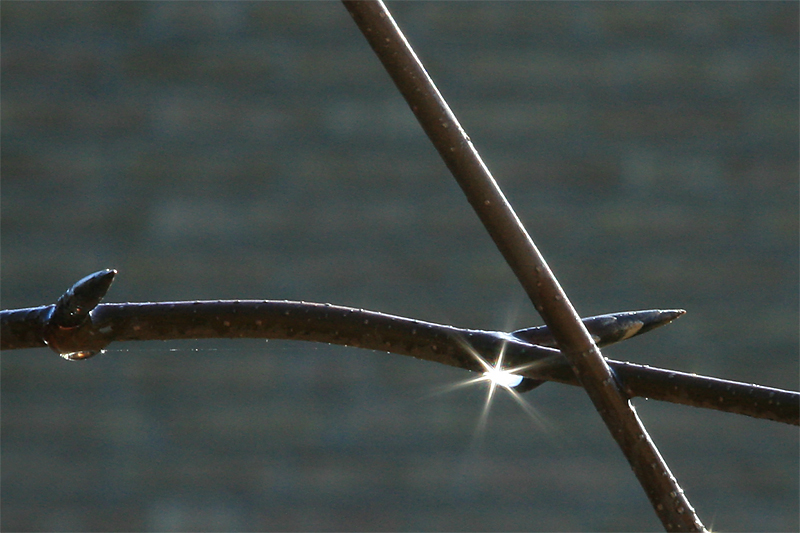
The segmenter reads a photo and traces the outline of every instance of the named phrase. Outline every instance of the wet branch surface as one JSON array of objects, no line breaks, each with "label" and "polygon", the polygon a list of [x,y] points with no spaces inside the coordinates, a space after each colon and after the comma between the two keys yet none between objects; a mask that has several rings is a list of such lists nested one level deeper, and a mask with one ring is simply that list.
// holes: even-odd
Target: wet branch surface
[{"label": "wet branch surface", "polygon": [[[222,338],[256,338],[313,341],[387,352],[439,363],[475,372],[485,371],[477,356],[494,365],[502,349],[506,368],[519,369],[514,372],[533,381],[551,381],[580,386],[568,363],[557,349],[551,347],[555,342],[546,327],[531,328],[511,333],[465,329],[360,309],[309,302],[255,300],[230,300],[145,303],[100,304],[93,308],[80,304],[85,312],[84,322],[77,322],[76,313],[57,312],[58,304],[24,309],[0,311],[0,349],[9,350],[50,346],[59,354],[71,354],[71,359],[85,359],[98,353],[114,341],[135,341]],[[800,393],[618,361],[607,360],[629,395],[717,410],[796,425],[800,424]],[[608,345],[648,331],[680,316],[681,311],[641,311],[585,319],[585,323],[600,345]],[[54,340],[53,329],[59,332],[58,338]],[[65,320],[74,326],[62,326]]]},{"label": "wet branch surface", "polygon": [[598,349],[560,285],[453,113],[381,0],[359,1],[343,0],[347,9],[435,147],[498,248],[549,328],[566,359],[631,466],[665,529],[669,531],[704,531],[705,528],[638,417],[623,387]]}]

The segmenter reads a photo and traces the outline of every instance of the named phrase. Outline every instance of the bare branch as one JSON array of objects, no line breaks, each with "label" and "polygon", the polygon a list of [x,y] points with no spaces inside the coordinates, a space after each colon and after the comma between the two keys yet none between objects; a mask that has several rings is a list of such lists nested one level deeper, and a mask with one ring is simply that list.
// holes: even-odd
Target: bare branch
[{"label": "bare branch", "polygon": [[[502,348],[506,365],[535,383],[553,381],[580,386],[569,365],[557,350],[524,342],[515,334],[458,328],[365,310],[318,303],[283,301],[242,300],[147,303],[99,304],[81,327],[62,332],[58,347],[50,346],[69,359],[84,359],[99,352],[114,341],[133,341],[212,338],[256,338],[313,341],[390,352],[478,372],[484,371],[474,354],[494,365]],[[618,376],[629,395],[713,409],[796,425],[800,425],[800,393],[610,360],[609,364]],[[55,305],[34,308],[0,311],[0,349],[8,350],[49,346],[45,336]],[[640,311],[586,318],[585,322],[600,344],[610,344],[625,336],[631,337],[670,321],[677,311]],[[553,345],[553,340],[542,327],[520,331],[536,332],[537,341]]]},{"label": "bare branch", "polygon": [[623,390],[545,261],[452,112],[383,3],[379,1],[352,1],[344,0],[344,4],[417,118],[424,130],[466,195],[468,200],[552,333],[570,365],[629,462],[666,530],[704,531],[703,525],[650,438]]}]

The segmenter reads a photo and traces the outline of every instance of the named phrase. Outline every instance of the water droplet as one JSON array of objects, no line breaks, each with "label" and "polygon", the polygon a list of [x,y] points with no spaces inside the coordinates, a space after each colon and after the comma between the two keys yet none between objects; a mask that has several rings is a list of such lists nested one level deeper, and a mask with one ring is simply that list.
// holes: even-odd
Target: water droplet
[{"label": "water droplet", "polygon": [[519,385],[522,381],[523,377],[518,375],[512,374],[506,371],[494,369],[483,374],[486,378],[497,385],[509,388],[513,388]]},{"label": "water droplet", "polygon": [[87,359],[102,352],[104,350],[87,350],[83,351],[60,353],[59,355],[63,358],[70,361],[74,361]]}]

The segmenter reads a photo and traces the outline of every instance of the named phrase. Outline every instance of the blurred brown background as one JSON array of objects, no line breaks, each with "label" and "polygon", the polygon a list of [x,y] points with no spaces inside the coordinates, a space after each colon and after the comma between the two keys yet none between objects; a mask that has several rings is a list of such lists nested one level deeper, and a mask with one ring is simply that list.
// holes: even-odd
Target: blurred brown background
[{"label": "blurred brown background", "polygon": [[[120,270],[107,301],[239,298],[291,299],[337,303],[473,328],[515,329],[541,322],[344,8],[339,3],[203,2],[2,2],[2,307],[50,304],[74,281],[103,267]],[[391,9],[582,315],[658,307],[684,307],[689,313],[671,326],[606,351],[610,357],[798,390],[798,4],[794,2],[469,3],[390,3]],[[2,529],[7,531],[512,530],[659,530],[659,523],[623,457],[581,390],[549,383],[525,396],[542,418],[535,423],[505,396],[496,400],[485,433],[475,436],[485,390],[437,391],[468,376],[455,369],[386,354],[289,342],[201,341],[120,345],[86,363],[68,363],[44,349],[2,354]],[[679,406],[637,401],[640,414],[706,525],[722,531],[798,530],[798,428]]]}]

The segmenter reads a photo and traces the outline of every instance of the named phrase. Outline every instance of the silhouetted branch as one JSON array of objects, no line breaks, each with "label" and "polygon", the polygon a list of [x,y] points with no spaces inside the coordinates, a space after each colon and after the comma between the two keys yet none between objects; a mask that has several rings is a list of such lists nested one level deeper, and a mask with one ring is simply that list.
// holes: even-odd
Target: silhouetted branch
[{"label": "silhouetted branch", "polygon": [[344,0],[344,4],[417,118],[424,130],[466,195],[468,200],[552,333],[570,365],[629,462],[666,530],[704,531],[704,527],[637,416],[623,390],[545,261],[452,112],[383,3],[379,0],[369,1],[352,1]]},{"label": "silhouetted branch", "polygon": [[[0,349],[6,350],[49,346],[67,359],[84,359],[96,354],[115,341],[221,338],[256,338],[313,341],[395,353],[477,372],[485,371],[477,356],[494,365],[502,349],[506,367],[534,382],[553,381],[580,386],[568,363],[556,349],[542,345],[555,345],[546,327],[530,328],[511,333],[464,329],[375,312],[327,304],[286,301],[202,301],[146,303],[97,304],[109,286],[115,272],[108,269],[83,278],[65,293],[56,305],[0,311]],[[629,395],[713,409],[792,424],[800,424],[800,393],[608,360]],[[680,310],[648,310],[585,318],[584,322],[599,345],[606,346],[646,332],[670,322],[682,314]],[[58,310],[63,302],[73,302],[72,309],[81,309],[83,319],[66,321],[76,326],[63,326],[65,315]]]}]

